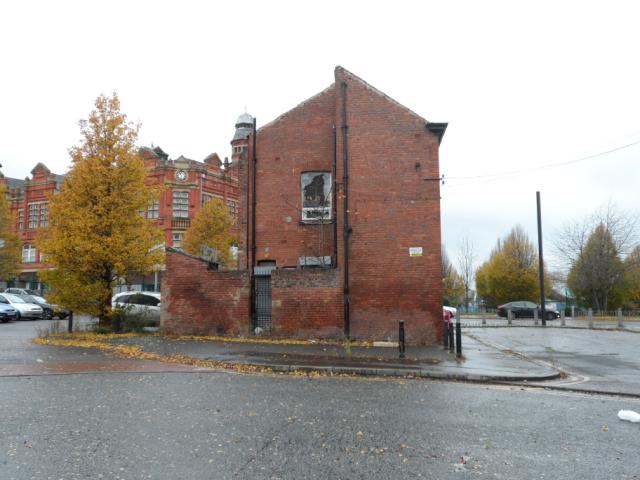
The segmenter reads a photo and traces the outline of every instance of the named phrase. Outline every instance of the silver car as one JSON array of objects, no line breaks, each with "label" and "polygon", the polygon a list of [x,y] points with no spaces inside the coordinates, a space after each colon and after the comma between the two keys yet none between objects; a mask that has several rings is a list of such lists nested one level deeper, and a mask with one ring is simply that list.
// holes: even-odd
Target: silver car
[{"label": "silver car", "polygon": [[161,298],[160,293],[149,292],[131,291],[129,292],[122,292],[115,295],[112,299],[112,308],[119,308],[124,310],[129,313],[142,316],[148,325],[159,325],[160,320]]},{"label": "silver car", "polygon": [[25,319],[37,319],[43,317],[43,309],[39,306],[32,303],[28,303],[19,296],[7,293],[2,293],[0,296],[0,303],[11,305],[17,312],[16,320]]}]

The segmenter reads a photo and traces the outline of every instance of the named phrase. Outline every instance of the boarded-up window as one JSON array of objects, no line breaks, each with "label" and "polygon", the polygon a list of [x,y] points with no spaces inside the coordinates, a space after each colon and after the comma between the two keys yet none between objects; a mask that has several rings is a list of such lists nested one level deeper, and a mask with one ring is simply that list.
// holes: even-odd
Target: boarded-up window
[{"label": "boarded-up window", "polygon": [[306,222],[320,222],[331,221],[332,217],[332,183],[331,174],[327,172],[305,172],[301,174],[301,190],[302,220]]}]

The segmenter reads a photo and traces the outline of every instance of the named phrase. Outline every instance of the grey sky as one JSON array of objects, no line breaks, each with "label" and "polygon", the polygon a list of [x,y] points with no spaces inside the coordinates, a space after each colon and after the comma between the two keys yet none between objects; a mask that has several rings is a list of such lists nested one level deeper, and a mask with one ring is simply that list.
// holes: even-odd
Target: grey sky
[{"label": "grey sky", "polygon": [[[441,149],[441,170],[447,180],[442,190],[443,240],[451,258],[455,259],[459,236],[469,234],[483,260],[496,240],[519,222],[535,240],[535,190],[542,191],[545,238],[548,244],[560,223],[584,216],[610,200],[623,209],[636,209],[640,144],[586,161],[553,168],[529,169],[573,160],[640,140],[640,71],[637,60],[639,6],[633,1],[439,2],[298,2],[33,1],[0,3],[0,161],[4,175],[23,178],[39,160],[56,173],[65,173],[69,163],[67,149],[79,140],[78,120],[88,115],[98,94],[118,91],[125,114],[142,124],[139,143],[159,145],[174,158],[181,155],[200,160],[214,151],[228,157],[234,122],[245,107],[262,125],[332,83],[333,66],[340,64],[432,122],[450,122]],[[494,177],[479,176],[514,171],[517,175]]]}]

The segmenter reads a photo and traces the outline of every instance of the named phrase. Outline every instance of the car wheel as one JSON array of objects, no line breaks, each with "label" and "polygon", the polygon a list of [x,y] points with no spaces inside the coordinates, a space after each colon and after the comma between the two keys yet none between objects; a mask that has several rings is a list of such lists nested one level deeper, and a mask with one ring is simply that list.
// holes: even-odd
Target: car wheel
[{"label": "car wheel", "polygon": [[552,312],[547,312],[545,315],[546,320],[555,320],[556,318],[555,314]]},{"label": "car wheel", "polygon": [[51,310],[45,310],[43,314],[43,318],[47,320],[51,320],[53,317],[53,311]]}]

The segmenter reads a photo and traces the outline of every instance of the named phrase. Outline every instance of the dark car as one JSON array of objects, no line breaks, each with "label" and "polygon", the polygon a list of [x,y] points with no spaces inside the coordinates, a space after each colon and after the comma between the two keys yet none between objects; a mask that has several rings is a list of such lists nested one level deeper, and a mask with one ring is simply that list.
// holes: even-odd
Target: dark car
[{"label": "dark car", "polygon": [[[507,318],[508,314],[508,310],[512,310],[513,318],[534,318],[534,312],[536,311],[540,312],[539,306],[533,302],[527,301],[515,301],[498,306],[498,316]],[[559,318],[559,312],[554,310],[545,310],[545,320],[553,320]]]},{"label": "dark car", "polygon": [[22,298],[27,302],[36,304],[43,308],[43,319],[51,319],[57,316],[59,319],[65,319],[69,315],[69,311],[59,308],[57,305],[51,304],[43,297],[33,294],[29,295],[17,295]]},{"label": "dark car", "polygon": [[0,303],[0,322],[5,323],[11,320],[17,320],[17,310],[10,305],[2,303]]}]

